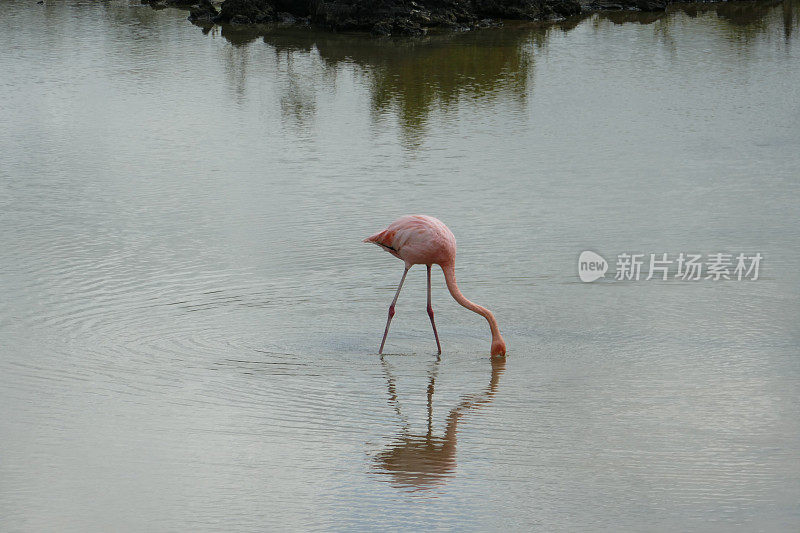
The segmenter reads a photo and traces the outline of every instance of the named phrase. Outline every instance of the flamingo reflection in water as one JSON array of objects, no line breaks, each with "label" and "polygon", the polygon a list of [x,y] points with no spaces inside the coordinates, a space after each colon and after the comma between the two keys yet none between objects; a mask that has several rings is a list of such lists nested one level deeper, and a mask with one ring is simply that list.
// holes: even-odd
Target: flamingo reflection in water
[{"label": "flamingo reflection in water", "polygon": [[382,357],[381,359],[387,379],[389,402],[403,423],[403,428],[390,445],[375,456],[374,463],[377,473],[388,475],[391,482],[398,487],[416,490],[424,490],[431,489],[447,481],[454,473],[456,466],[456,452],[458,425],[464,415],[469,412],[478,410],[491,402],[496,392],[500,377],[505,369],[506,359],[502,357],[491,357],[491,375],[489,385],[478,393],[465,396],[448,414],[443,436],[433,436],[433,397],[440,359],[437,359],[429,374],[429,382],[427,390],[427,432],[423,434],[415,434],[410,431],[410,424],[402,412],[398,401],[395,380],[391,373],[388,362]]}]

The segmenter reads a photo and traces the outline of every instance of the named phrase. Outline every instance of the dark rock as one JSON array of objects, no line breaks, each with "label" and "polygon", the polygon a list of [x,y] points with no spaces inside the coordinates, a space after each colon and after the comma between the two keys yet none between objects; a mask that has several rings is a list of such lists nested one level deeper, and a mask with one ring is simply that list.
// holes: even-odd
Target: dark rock
[{"label": "dark rock", "polygon": [[154,7],[181,7],[186,8],[191,7],[199,3],[198,0],[141,0],[141,4],[148,4]]},{"label": "dark rock", "polygon": [[649,12],[660,11],[665,11],[668,5],[677,0],[591,0],[583,6],[585,10],[593,11],[616,10],[633,10]]},{"label": "dark rock", "polygon": [[[369,31],[377,35],[423,35],[427,28],[442,27],[460,30],[500,25],[494,21],[506,18],[536,20],[544,20],[567,16],[580,12],[579,0],[224,0],[218,12],[209,0],[140,0],[156,8],[170,6],[191,6],[190,20],[202,24],[213,22],[236,24],[258,24],[278,21],[287,24],[317,24],[334,30],[353,31]],[[624,0],[629,1],[665,1],[661,0]]]},{"label": "dark rock", "polygon": [[379,21],[372,27],[371,31],[372,35],[385,36],[391,35],[392,28],[391,24],[386,21]]},{"label": "dark rock", "polygon": [[503,18],[535,20],[541,18],[545,11],[545,2],[542,0],[475,0],[474,4],[476,10],[480,15]]},{"label": "dark rock", "polygon": [[236,24],[258,24],[276,22],[287,24],[314,24],[338,31],[367,31],[377,35],[423,35],[428,28],[441,27],[459,31],[496,26],[504,19],[541,20],[547,21],[573,19],[579,15],[596,11],[606,11],[663,13],[667,6],[678,0],[224,0],[218,12],[210,0],[140,0],[156,8],[171,6],[191,7],[189,19],[204,25],[213,22]]},{"label": "dark rock", "polygon": [[669,2],[666,0],[636,0],[635,6],[642,11],[665,11]]},{"label": "dark rock", "polygon": [[219,14],[215,6],[211,2],[210,0],[200,0],[199,3],[190,9],[189,20],[195,22],[212,22]]},{"label": "dark rock", "polygon": [[284,24],[294,24],[298,21],[292,14],[285,12],[280,12],[276,14],[276,20]]},{"label": "dark rock", "polygon": [[273,1],[269,0],[226,0],[221,4],[219,13],[213,21],[234,24],[258,24],[276,21],[276,15]]},{"label": "dark rock", "polygon": [[497,27],[502,26],[502,23],[493,19],[488,18],[484,18],[477,22],[476,25],[477,28],[484,28]]},{"label": "dark rock", "polygon": [[625,9],[627,6],[622,3],[631,0],[590,0],[590,1],[582,5],[584,11],[615,11]]},{"label": "dark rock", "polygon": [[548,8],[555,14],[564,17],[569,17],[579,15],[582,11],[581,3],[577,0],[553,0],[547,3]]}]

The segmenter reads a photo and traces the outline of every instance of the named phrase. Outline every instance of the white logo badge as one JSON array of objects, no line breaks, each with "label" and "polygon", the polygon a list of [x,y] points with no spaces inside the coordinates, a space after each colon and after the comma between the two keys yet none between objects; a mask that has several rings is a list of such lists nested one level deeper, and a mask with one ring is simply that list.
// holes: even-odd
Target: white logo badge
[{"label": "white logo badge", "polygon": [[596,253],[591,251],[584,251],[579,255],[578,266],[578,270],[581,281],[586,282],[592,282],[599,278],[603,277],[608,268],[608,264],[604,258]]}]

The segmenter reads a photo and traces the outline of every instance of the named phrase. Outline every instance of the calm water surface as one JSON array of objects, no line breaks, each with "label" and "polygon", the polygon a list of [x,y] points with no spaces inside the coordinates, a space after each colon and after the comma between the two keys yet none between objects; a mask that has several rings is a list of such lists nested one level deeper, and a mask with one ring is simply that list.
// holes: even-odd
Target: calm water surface
[{"label": "calm water surface", "polygon": [[[798,1],[687,7],[659,15],[601,14],[548,28],[525,25],[404,42],[275,27],[263,33],[191,26],[184,10],[154,10],[131,2],[5,2],[0,20],[0,476],[0,531],[260,531],[267,529],[439,528],[563,531],[796,531],[800,525],[800,50]],[[360,240],[409,211],[432,214],[444,220],[459,238],[457,273],[464,294],[495,311],[510,349],[507,361],[490,362],[486,322],[453,302],[437,269],[433,297],[445,354],[438,361],[425,309],[425,269],[413,268],[400,298],[385,358],[376,356],[387,308],[403,269],[400,261]],[[577,278],[577,256],[588,248],[613,261],[620,252],[761,253],[764,257],[758,281],[602,281],[586,285]]]}]

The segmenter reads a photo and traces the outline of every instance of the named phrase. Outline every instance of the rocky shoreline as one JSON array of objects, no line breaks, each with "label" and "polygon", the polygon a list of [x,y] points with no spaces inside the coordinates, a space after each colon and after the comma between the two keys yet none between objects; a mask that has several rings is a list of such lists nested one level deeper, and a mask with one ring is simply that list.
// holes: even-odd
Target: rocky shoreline
[{"label": "rocky shoreline", "polygon": [[157,8],[171,6],[190,9],[189,20],[197,23],[242,25],[278,23],[320,26],[335,31],[363,31],[378,35],[422,35],[430,28],[445,28],[463,30],[500,25],[502,19],[541,21],[557,21],[573,16],[599,11],[615,10],[663,12],[674,0],[282,0],[225,0],[219,3],[208,0],[142,0],[142,2]]}]

